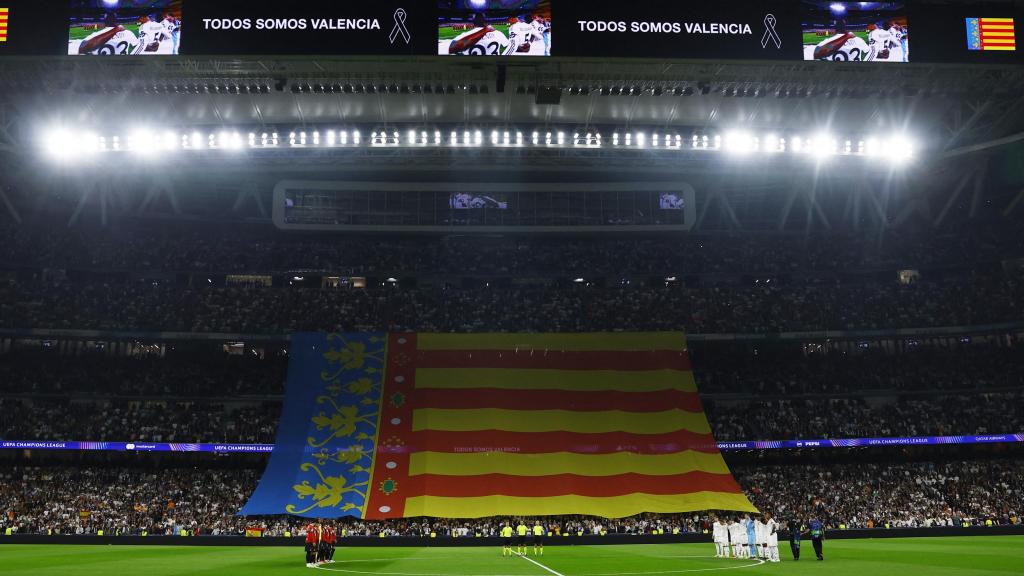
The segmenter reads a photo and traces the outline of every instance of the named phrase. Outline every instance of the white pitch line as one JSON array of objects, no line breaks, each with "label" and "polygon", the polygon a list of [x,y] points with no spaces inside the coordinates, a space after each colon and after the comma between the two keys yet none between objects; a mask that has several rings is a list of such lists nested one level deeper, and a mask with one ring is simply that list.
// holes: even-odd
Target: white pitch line
[{"label": "white pitch line", "polygon": [[517,552],[516,554],[522,558],[556,576],[566,576],[536,561],[531,559],[526,555],[520,554]]}]

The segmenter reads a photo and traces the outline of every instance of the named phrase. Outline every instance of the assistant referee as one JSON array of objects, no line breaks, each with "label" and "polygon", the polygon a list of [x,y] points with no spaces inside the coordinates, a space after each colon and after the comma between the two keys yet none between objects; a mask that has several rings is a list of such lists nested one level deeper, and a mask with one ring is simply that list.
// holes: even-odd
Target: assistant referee
[{"label": "assistant referee", "polygon": [[524,555],[526,552],[526,547],[527,535],[529,531],[528,528],[523,521],[520,521],[516,528],[517,540],[517,548],[519,555]]},{"label": "assistant referee", "polygon": [[512,554],[513,529],[508,522],[505,522],[500,532],[503,542],[503,556],[511,556]]},{"label": "assistant referee", "polygon": [[533,544],[535,557],[538,554],[538,546],[539,548],[539,555],[543,556],[544,551],[543,544],[543,538],[545,531],[545,529],[538,520],[532,529],[533,533]]}]

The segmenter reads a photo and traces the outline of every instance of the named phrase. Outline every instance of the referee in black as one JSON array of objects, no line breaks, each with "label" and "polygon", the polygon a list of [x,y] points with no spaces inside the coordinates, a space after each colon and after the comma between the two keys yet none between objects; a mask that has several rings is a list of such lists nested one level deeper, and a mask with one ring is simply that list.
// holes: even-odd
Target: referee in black
[{"label": "referee in black", "polygon": [[787,523],[787,528],[789,532],[789,539],[791,551],[794,561],[800,561],[801,532],[803,527],[802,521],[795,519],[790,519]]},{"label": "referee in black", "polygon": [[824,527],[821,521],[815,518],[811,520],[808,524],[810,534],[817,559],[819,561],[823,561],[823,553]]}]

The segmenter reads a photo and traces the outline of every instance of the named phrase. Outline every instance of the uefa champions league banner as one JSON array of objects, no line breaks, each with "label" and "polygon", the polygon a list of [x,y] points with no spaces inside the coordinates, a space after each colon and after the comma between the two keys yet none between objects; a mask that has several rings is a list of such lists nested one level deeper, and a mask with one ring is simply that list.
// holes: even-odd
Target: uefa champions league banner
[{"label": "uefa champions league banner", "polygon": [[207,452],[227,454],[236,453],[270,453],[273,449],[273,444],[179,443],[153,442],[140,441],[132,442],[79,441],[5,440],[0,440],[0,449],[41,450],[98,451],[135,452]]},{"label": "uefa champions league banner", "polygon": [[0,55],[129,56],[172,56],[379,55],[461,57],[549,57],[646,58],[898,63],[1024,63],[1015,38],[1024,20],[1024,0],[937,3],[930,0],[895,0],[875,2],[832,0],[631,0],[347,0],[258,1],[254,0],[0,0],[0,19],[7,19],[0,28]]},{"label": "uefa champions league banner", "polygon": [[[1024,433],[1012,434],[953,436],[896,437],[833,439],[782,440],[737,441],[717,442],[717,448],[721,451],[789,449],[841,448],[864,447],[985,444],[996,443],[1024,443]],[[274,444],[228,444],[192,443],[110,442],[0,440],[0,449],[94,451],[181,452],[244,453],[272,453]],[[309,448],[309,453],[319,452]]]}]

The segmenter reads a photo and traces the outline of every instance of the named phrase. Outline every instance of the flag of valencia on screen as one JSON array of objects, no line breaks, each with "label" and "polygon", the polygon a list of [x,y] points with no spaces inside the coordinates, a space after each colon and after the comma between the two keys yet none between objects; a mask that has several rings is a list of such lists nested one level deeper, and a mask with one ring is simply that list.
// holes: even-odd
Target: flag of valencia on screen
[{"label": "flag of valencia on screen", "polygon": [[504,515],[584,514],[618,518],[645,512],[678,512],[711,509],[755,511],[733,478],[715,444],[696,389],[683,333],[513,334],[298,334],[293,338],[286,400],[275,449],[262,479],[241,515],[288,514],[315,517],[355,516],[369,519],[424,516],[464,518]]},{"label": "flag of valencia on screen", "polygon": [[9,12],[9,8],[5,7],[0,7],[0,42],[6,42],[8,38]]},{"label": "flag of valencia on screen", "polygon": [[1007,51],[1016,51],[1014,18],[966,18],[968,49],[986,51],[990,50]]}]

